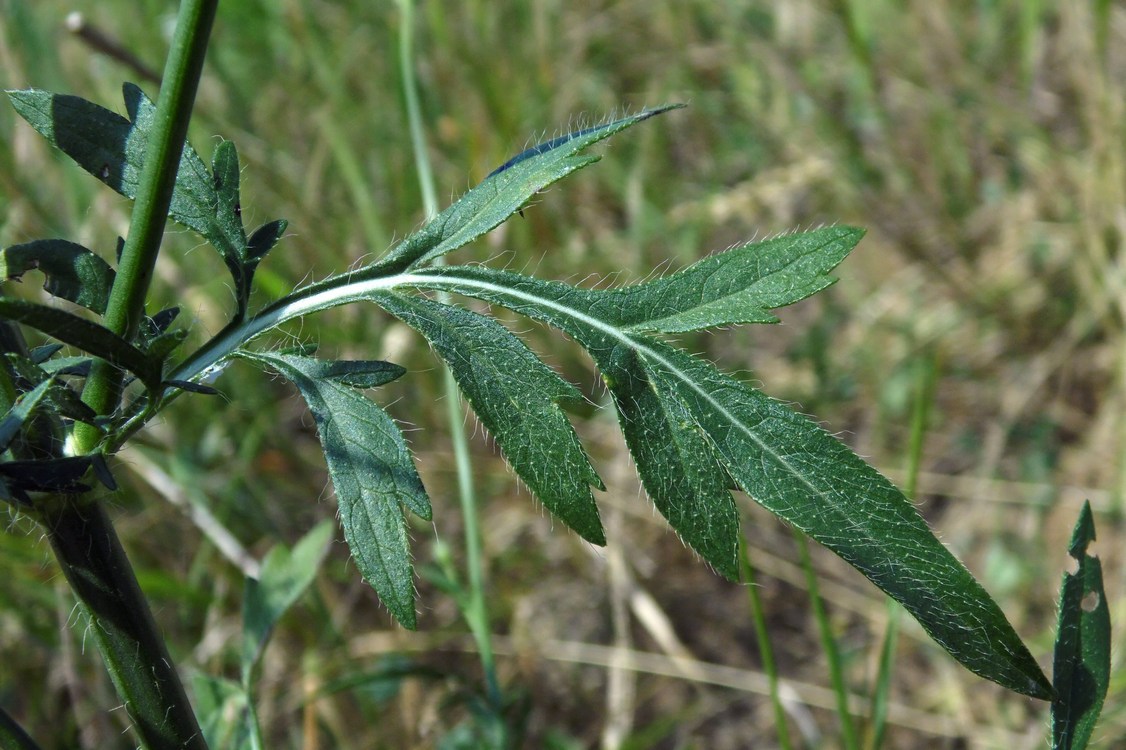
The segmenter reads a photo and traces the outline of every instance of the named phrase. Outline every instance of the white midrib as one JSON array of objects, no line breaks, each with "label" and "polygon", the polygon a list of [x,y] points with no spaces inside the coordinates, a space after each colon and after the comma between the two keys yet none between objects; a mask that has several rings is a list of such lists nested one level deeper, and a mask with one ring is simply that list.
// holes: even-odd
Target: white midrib
[{"label": "white midrib", "polygon": [[[177,368],[169,377],[182,380],[197,380],[222,366],[231,353],[259,335],[291,319],[353,301],[359,301],[371,293],[405,287],[453,291],[470,296],[473,289],[489,292],[555,311],[595,330],[631,348],[663,368],[686,385],[719,414],[808,489],[809,493],[828,505],[834,505],[829,494],[813,485],[807,477],[706,390],[659,352],[609,323],[557,302],[505,286],[474,278],[457,276],[446,271],[442,276],[412,273],[346,283],[269,308],[242,325],[224,332]],[[863,531],[867,539],[854,545],[882,547],[881,538],[873,533],[863,518],[853,517],[853,531]],[[979,623],[972,618],[964,627],[980,627]],[[959,608],[946,606],[948,614],[954,615]]]},{"label": "white midrib", "polygon": [[464,293],[466,289],[477,289],[553,310],[628,346],[674,375],[801,483],[813,494],[827,502],[829,498],[784,457],[767,444],[740,419],[683,371],[661,354],[616,326],[555,301],[509,287],[474,278],[454,275],[447,271],[441,275],[403,273],[392,276],[346,283],[269,308],[240,326],[223,334],[195,356],[181,364],[169,377],[174,380],[199,380],[223,366],[222,361],[237,349],[263,333],[289,320],[346,303],[363,299],[368,294],[403,287],[426,288]]},{"label": "white midrib", "polygon": [[[686,385],[759,448],[823,503],[831,505],[833,499],[825,492],[817,487],[799,470],[707,391],[686,373],[657,351],[634,338],[624,331],[604,321],[558,302],[505,286],[474,278],[460,277],[446,272],[440,276],[405,274],[383,288],[394,286],[420,286],[428,288],[440,288],[448,284],[455,293],[465,294],[466,286],[517,299],[535,306],[549,308],[592,328],[631,348],[662,367]],[[880,538],[861,521],[867,544],[880,547]]]},{"label": "white midrib", "polygon": [[809,482],[803,475],[780,454],[768,445],[737,416],[731,412],[693,379],[660,353],[617,327],[558,302],[508,287],[473,278],[460,277],[446,273],[439,277],[411,275],[411,279],[394,285],[442,286],[446,282],[457,287],[451,291],[459,292],[467,286],[518,299],[536,306],[549,308],[592,328],[629,347],[662,367],[684,383],[763,451],[775,460],[814,494],[828,500],[822,491]]}]

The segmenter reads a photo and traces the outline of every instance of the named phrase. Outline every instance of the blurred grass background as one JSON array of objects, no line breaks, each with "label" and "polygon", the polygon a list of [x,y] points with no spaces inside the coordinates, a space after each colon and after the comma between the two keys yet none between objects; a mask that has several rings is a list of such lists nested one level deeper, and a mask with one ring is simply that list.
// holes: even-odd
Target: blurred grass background
[{"label": "blurred grass background", "polygon": [[[737,242],[831,222],[869,229],[831,290],[782,312],[783,325],[722,332],[681,342],[814,415],[895,480],[903,481],[913,405],[933,396],[917,495],[921,512],[999,601],[1047,671],[1067,539],[1083,499],[1093,502],[1113,623],[1126,615],[1123,528],[1126,468],[1126,7],[1106,0],[901,3],[890,1],[468,2],[418,8],[418,73],[439,191],[451,199],[529,143],[617,111],[679,100],[691,105],[610,141],[603,161],[549,190],[537,205],[451,260],[483,260],[578,283],[621,283],[678,267]],[[745,594],[699,565],[644,501],[610,413],[593,407],[574,417],[609,488],[600,498],[612,546],[594,551],[550,520],[515,483],[479,428],[473,438],[485,518],[490,603],[503,680],[530,747],[729,748],[778,746]],[[285,216],[291,231],[259,273],[261,300],[379,253],[418,225],[422,213],[396,67],[399,14],[393,2],[223,0],[190,137],[206,159],[220,137],[235,141],[243,161],[243,214],[249,226]],[[241,568],[279,541],[290,543],[335,510],[311,420],[290,388],[236,364],[219,381],[224,397],[182,399],[123,456],[115,515],[160,623],[182,665],[214,674],[236,671]],[[435,748],[472,717],[465,691],[479,690],[480,672],[451,599],[421,578],[419,633],[395,627],[350,564],[341,537],[312,591],[285,620],[266,656],[259,706],[272,748]],[[0,702],[50,747],[129,747],[115,699],[46,546],[24,520],[10,517],[0,541]],[[120,112],[123,79],[156,87],[66,30],[73,10],[159,71],[176,7],[168,1],[0,0],[0,86],[73,92]],[[907,622],[897,648],[887,748],[1042,748],[1048,708],[974,678]],[[347,308],[290,329],[331,356],[390,357],[413,372],[377,396],[406,424],[435,507],[435,524],[414,531],[417,565],[430,565],[438,539],[459,554],[461,535],[435,361],[417,338],[373,309]],[[70,166],[5,107],[0,108],[0,243],[61,236],[111,254],[127,227],[129,204]],[[837,748],[840,741],[826,672],[791,534],[746,498],[740,500],[797,747]],[[819,548],[813,555],[856,695],[870,694],[887,615],[878,591]],[[221,328],[232,301],[221,262],[194,235],[172,228],[154,292],[201,335]],[[581,352],[551,332],[516,321],[538,352],[600,403],[598,378]],[[1116,669],[1099,734],[1100,748],[1126,744],[1125,679]],[[244,550],[216,546],[213,528],[226,529]]]}]

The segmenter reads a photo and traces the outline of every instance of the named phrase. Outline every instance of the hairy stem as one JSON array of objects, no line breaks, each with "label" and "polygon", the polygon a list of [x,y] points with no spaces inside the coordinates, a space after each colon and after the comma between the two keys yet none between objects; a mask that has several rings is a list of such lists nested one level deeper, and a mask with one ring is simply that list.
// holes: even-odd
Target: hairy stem
[{"label": "hairy stem", "polygon": [[[113,527],[101,503],[66,497],[44,503],[37,512],[65,576],[90,619],[92,634],[142,745],[149,748],[206,748],[206,743],[173,663]],[[105,316],[105,326],[127,339],[134,338],[145,311],[144,306],[163,233],[196,91],[218,0],[185,0],[181,3],[176,30],[168,57],[130,227]],[[102,360],[93,366],[82,398],[100,415],[116,411],[121,393],[121,373]],[[81,423],[75,429],[72,451],[85,454],[97,449],[103,435],[95,428]]]},{"label": "hairy stem", "polygon": [[[183,0],[164,73],[128,233],[104,318],[105,327],[129,340],[135,336],[144,314],[144,306],[162,239],[179,164],[218,0]],[[120,398],[121,372],[107,363],[98,361],[92,369],[83,394],[84,401],[100,415],[115,411]],[[76,426],[74,452],[86,453],[96,448],[102,436],[96,428],[82,424]]]},{"label": "hairy stem", "polygon": [[133,725],[144,746],[156,750],[187,748],[205,750],[206,745],[182,684],[114,529],[101,503],[66,498],[42,510],[39,517],[65,576],[89,618],[90,633],[103,656],[107,669]]}]

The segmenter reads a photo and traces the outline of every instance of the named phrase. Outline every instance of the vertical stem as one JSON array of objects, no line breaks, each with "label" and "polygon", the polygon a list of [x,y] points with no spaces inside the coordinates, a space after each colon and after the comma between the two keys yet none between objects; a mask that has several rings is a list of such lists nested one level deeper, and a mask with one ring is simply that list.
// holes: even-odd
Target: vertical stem
[{"label": "vertical stem", "polygon": [[39,518],[66,577],[90,619],[90,632],[102,655],[114,685],[144,746],[156,750],[188,748],[203,750],[207,747],[181,682],[110,520],[100,502],[84,502],[74,498],[65,498],[42,509]]},{"label": "vertical stem", "polygon": [[[144,314],[144,306],[162,239],[192,109],[218,0],[183,0],[164,73],[128,233],[103,322],[107,328],[129,340],[135,335]],[[86,384],[82,399],[99,414],[108,414],[116,409],[120,396],[121,372],[102,361],[96,360]],[[86,453],[94,449],[101,438],[98,430],[80,423],[75,430],[75,453]]]},{"label": "vertical stem", "polygon": [[[466,560],[469,590],[462,612],[477,645],[484,674],[488,701],[495,709],[500,709],[502,701],[490,635],[488,610],[484,594],[485,585],[481,534],[468,440],[464,425],[465,415],[456,382],[449,368],[443,367],[443,387],[446,398],[448,420],[457,473],[460,505],[465,528]],[[402,83],[418,176],[427,222],[437,216],[438,208],[432,172],[426,147],[413,64],[413,0],[399,0],[401,12],[400,47],[400,63]],[[448,301],[448,293],[439,293],[439,301]],[[444,259],[438,258],[434,264],[441,264]]]},{"label": "vertical stem", "polygon": [[[62,569],[90,620],[93,637],[143,746],[156,749],[207,748],[183,686],[119,540],[101,502],[65,496],[42,503],[37,513]],[[109,329],[130,340],[139,327],[168,212],[195,95],[218,0],[182,0],[167,62],[130,225],[104,321]],[[103,361],[95,361],[82,397],[99,415],[112,414],[120,402],[121,373]],[[78,424],[70,451],[85,454],[96,449],[102,434],[87,424]]]}]

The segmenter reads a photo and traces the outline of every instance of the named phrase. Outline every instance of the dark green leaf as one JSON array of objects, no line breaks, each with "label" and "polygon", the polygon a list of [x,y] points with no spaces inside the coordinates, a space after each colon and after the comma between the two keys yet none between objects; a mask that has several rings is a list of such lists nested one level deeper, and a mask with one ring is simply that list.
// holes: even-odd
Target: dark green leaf
[{"label": "dark green leaf", "polygon": [[[52,379],[55,375],[81,374],[82,364],[89,361],[78,358],[57,358],[46,362],[41,366],[37,366],[30,360],[13,353],[4,354],[4,363],[9,374],[15,378],[14,382],[21,391],[31,390]],[[93,424],[97,419],[93,410],[81,400],[79,394],[69,388],[65,382],[60,379],[54,379],[49,386],[43,401],[50,406],[42,411],[51,412],[53,416],[85,422]]]},{"label": "dark green leaf", "polygon": [[253,232],[248,241],[248,249],[247,253],[249,258],[256,261],[261,260],[280,240],[283,236],[289,223],[285,219],[280,219],[265,224]]},{"label": "dark green leaf", "polygon": [[90,456],[92,468],[95,476],[105,487],[111,491],[117,491],[117,485],[103,454],[97,453]]},{"label": "dark green leaf", "polygon": [[740,323],[774,323],[779,320],[769,311],[801,300],[827,287],[836,280],[827,274],[846,257],[863,235],[863,230],[848,227],[830,227],[806,233],[786,235],[762,242],[747,244],[704,259],[677,273],[647,283],[609,290],[602,295],[608,308],[621,310],[621,325],[633,331],[675,333]]},{"label": "dark green leaf", "polygon": [[634,348],[617,345],[608,352],[600,347],[592,351],[618,409],[620,425],[646,490],[656,506],[684,541],[728,579],[738,579],[737,559],[739,523],[737,510],[731,495],[729,477],[718,461],[706,436],[673,391],[651,380],[651,373]]},{"label": "dark green leaf", "polygon": [[[67,457],[51,459],[10,461],[0,463],[0,474],[10,489],[17,489],[24,492],[77,493],[88,491],[90,487],[78,482],[93,466],[95,461],[101,459],[100,454],[94,455]],[[99,480],[104,480],[103,467],[99,467],[97,473]]]},{"label": "dark green leaf", "polygon": [[61,344],[49,344],[36,347],[30,351],[30,359],[33,364],[38,365],[42,365],[46,362],[65,346]]},{"label": "dark green leaf", "polygon": [[80,305],[99,314],[104,314],[115,275],[113,269],[99,256],[92,251],[78,244],[59,239],[47,239],[11,246],[0,251],[0,277],[7,279],[17,278],[29,270],[38,270],[47,277],[43,288],[50,294]]},{"label": "dark green leaf", "polygon": [[32,390],[21,395],[0,421],[0,454],[7,449],[23,425],[31,415],[52,385],[53,380],[45,379]]},{"label": "dark green leaf", "polygon": [[81,377],[85,377],[88,375],[92,359],[88,357],[55,357],[42,363],[40,366],[44,373],[51,375],[55,374],[62,375],[71,375]]},{"label": "dark green leaf", "polygon": [[150,317],[144,317],[140,331],[143,338],[149,340],[154,339],[167,332],[168,328],[178,315],[181,310],[177,305],[163,310]]},{"label": "dark green leaf", "polygon": [[1109,685],[1111,626],[1099,559],[1086,553],[1088,545],[1095,540],[1095,529],[1089,502],[1085,502],[1075,529],[1068,553],[1078,561],[1078,571],[1073,574],[1065,574],[1061,588],[1058,625],[1054,656],[1053,672],[1055,695],[1051,709],[1053,750],[1081,750],[1087,746],[1104,702]]},{"label": "dark green leaf", "polygon": [[[123,91],[129,119],[80,98],[36,90],[8,91],[16,110],[40,133],[89,172],[126,197],[134,200],[145,157],[148,137],[154,123],[155,105],[134,84],[125,84]],[[255,262],[261,255],[249,256],[247,240],[241,218],[238,156],[233,144],[224,141],[216,149],[213,161],[214,175],[188,143],[184,145],[169,212],[170,218],[196,231],[218,250],[234,279],[240,314],[245,312]]]},{"label": "dark green leaf", "polygon": [[223,141],[217,146],[213,156],[212,169],[217,200],[215,210],[214,227],[224,238],[224,246],[237,250],[244,249],[247,243],[241,216],[240,189],[240,169],[237,151],[233,143],[229,141]]},{"label": "dark green leaf", "polygon": [[[1050,697],[1050,685],[996,604],[965,569],[934,536],[910,503],[899,491],[840,442],[800,415],[683,352],[622,326],[622,314],[605,303],[606,295],[492,269],[459,267],[418,271],[406,276],[413,285],[476,297],[561,328],[589,350],[602,368],[608,366],[610,390],[625,387],[614,381],[617,367],[654,390],[655,396],[642,396],[638,384],[628,385],[633,402],[616,396],[619,403],[638,403],[636,411],[661,409],[663,424],[650,420],[644,428],[626,426],[636,434],[630,444],[649,493],[667,495],[660,483],[676,473],[697,489],[691,498],[715,498],[721,475],[708,461],[721,462],[730,476],[757,501],[838,554],[903,604],[937,641],[968,668],[1011,689],[1037,697]],[[726,514],[700,520],[685,513],[678,530],[690,544],[689,532],[710,542],[696,550],[720,570],[730,570],[738,543]],[[646,446],[659,438],[676,446]],[[693,428],[706,435],[706,441],[692,438]],[[638,360],[633,366],[616,365],[630,360],[623,351]],[[622,414],[623,425],[635,415],[628,410]],[[683,525],[694,520],[695,530]]]},{"label": "dark green leaf", "polygon": [[569,174],[598,160],[599,156],[579,155],[586,148],[648,118],[685,105],[668,105],[645,111],[553,140],[522,152],[493,173],[417,232],[407,238],[373,267],[384,271],[405,269],[437,258],[461,247],[493,229],[523,207],[536,193]]},{"label": "dark green leaf", "polygon": [[[87,171],[127,198],[135,198],[156,107],[136,85],[126,83],[122,89],[130,120],[78,97],[37,90],[9,91],[9,96],[16,110],[33,128]],[[211,176],[202,160],[189,145],[185,143],[169,214],[176,221],[195,230],[212,242],[211,227],[217,202]]]},{"label": "dark green leaf", "polygon": [[387,293],[372,299],[424,335],[447,364],[479,419],[494,437],[511,466],[550,511],[587,540],[602,545],[605,538],[590,486],[603,487],[558,402],[582,398],[576,388],[563,380],[499,323],[475,313],[421,298]]},{"label": "dark green leaf", "polygon": [[244,311],[249,298],[251,281],[253,274],[253,264],[247,264],[247,240],[241,217],[241,207],[239,189],[240,170],[237,152],[233,142],[223,141],[215,150],[212,165],[216,202],[208,233],[203,234],[220,252],[235,282],[237,299],[240,311]]},{"label": "dark green leaf", "polygon": [[184,391],[205,395],[218,395],[220,391],[208,385],[191,381],[173,379],[164,381],[163,385],[167,387],[177,388]]},{"label": "dark green leaf", "polygon": [[60,341],[102,358],[136,375],[150,391],[158,388],[161,376],[161,361],[147,355],[116,334],[101,326],[63,310],[20,300],[0,297],[0,316],[30,326]]},{"label": "dark green leaf", "polygon": [[[386,384],[402,376],[406,371],[401,366],[388,362],[376,360],[313,360],[307,370],[318,378],[335,381],[355,388],[368,389]],[[295,350],[294,354],[302,354]]]},{"label": "dark green leaf", "polygon": [[314,416],[337,498],[345,536],[361,574],[375,589],[386,606],[400,623],[412,630],[416,625],[412,568],[403,511],[404,506],[428,521],[431,516],[431,507],[400,430],[386,412],[353,388],[323,376],[327,363],[311,358],[264,352],[238,352],[238,356],[255,361],[282,374],[297,386]]},{"label": "dark green leaf", "polygon": [[145,352],[149,357],[159,361],[163,361],[167,359],[169,355],[179,347],[187,337],[188,333],[187,331],[180,329],[159,334],[145,343]]},{"label": "dark green leaf", "polygon": [[[82,401],[79,393],[66,385],[63,381],[56,379],[47,395],[47,399],[55,416],[94,425],[99,425],[99,418],[92,408]],[[71,374],[61,370],[58,374]]]}]

